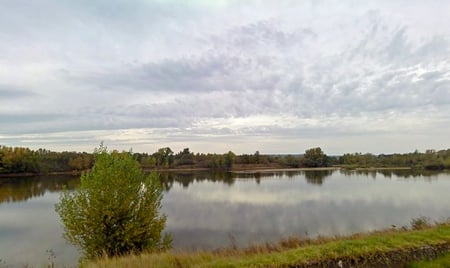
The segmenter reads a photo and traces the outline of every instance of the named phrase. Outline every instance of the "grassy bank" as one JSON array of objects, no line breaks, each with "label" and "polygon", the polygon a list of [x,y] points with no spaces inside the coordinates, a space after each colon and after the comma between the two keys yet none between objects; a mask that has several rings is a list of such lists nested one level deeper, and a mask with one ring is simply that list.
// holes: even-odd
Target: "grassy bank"
[{"label": "grassy bank", "polygon": [[274,245],[257,246],[246,249],[231,249],[214,252],[174,253],[170,252],[166,253],[146,254],[116,258],[107,258],[83,264],[82,267],[342,267],[352,266],[353,267],[402,267],[414,261],[435,257],[450,250],[450,222],[418,230],[389,230],[366,234],[359,234],[348,237],[308,240],[286,240]]},{"label": "grassy bank", "polygon": [[408,266],[410,268],[446,268],[450,267],[450,253],[448,253],[444,255],[437,258],[433,260],[424,261],[416,262],[413,263]]}]

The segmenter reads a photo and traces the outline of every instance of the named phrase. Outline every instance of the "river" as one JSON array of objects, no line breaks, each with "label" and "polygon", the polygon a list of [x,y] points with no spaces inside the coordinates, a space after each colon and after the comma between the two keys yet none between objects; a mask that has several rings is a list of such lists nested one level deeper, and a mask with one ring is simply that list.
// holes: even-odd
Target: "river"
[{"label": "river", "polygon": [[[273,171],[253,173],[220,173],[202,172],[168,173],[160,174],[164,192],[162,213],[167,214],[166,232],[172,233],[174,250],[213,249],[235,245],[241,246],[270,241],[276,241],[284,237],[293,236],[307,237],[345,235],[393,227],[408,226],[413,218],[425,216],[433,220],[443,220],[450,217],[450,173],[415,173],[408,170],[358,171]],[[52,177],[0,178],[0,266],[21,267],[28,265],[40,267],[52,262],[60,266],[76,266],[80,255],[74,247],[66,243],[62,236],[63,229],[53,206],[58,202],[63,185],[74,190],[80,181],[77,177],[63,176]]]}]

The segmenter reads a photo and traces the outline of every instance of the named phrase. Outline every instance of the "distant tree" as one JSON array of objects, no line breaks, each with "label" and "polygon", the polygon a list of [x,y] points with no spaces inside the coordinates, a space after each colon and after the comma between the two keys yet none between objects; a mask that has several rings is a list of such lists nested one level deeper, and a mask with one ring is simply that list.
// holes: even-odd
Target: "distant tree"
[{"label": "distant tree", "polygon": [[132,157],[130,153],[107,152],[106,147],[101,146],[94,151],[95,164],[92,170],[82,175],[80,187],[72,192],[64,191],[59,202],[55,207],[65,227],[64,237],[71,243],[79,247],[88,258],[97,258],[105,255],[114,256],[151,250],[157,250],[164,249],[170,246],[170,238],[161,234],[165,226],[166,216],[160,214],[162,190],[157,174],[153,173],[147,177],[142,171],[139,165]]},{"label": "distant tree", "polygon": [[327,156],[324,153],[320,147],[315,147],[317,148],[312,148],[305,151],[304,158],[303,160],[306,167],[321,167],[328,166]]},{"label": "distant tree", "polygon": [[225,163],[224,161],[225,167],[228,171],[229,170],[231,169],[234,163],[236,155],[231,151],[229,151],[225,156]]},{"label": "distant tree", "polygon": [[172,165],[173,161],[173,151],[168,147],[163,147],[165,148],[161,148],[155,153],[152,155],[156,158],[157,164],[156,162],[157,166],[161,167],[168,168]]},{"label": "distant tree", "polygon": [[256,165],[257,164],[261,163],[260,162],[260,152],[258,151],[256,151],[254,155]]}]

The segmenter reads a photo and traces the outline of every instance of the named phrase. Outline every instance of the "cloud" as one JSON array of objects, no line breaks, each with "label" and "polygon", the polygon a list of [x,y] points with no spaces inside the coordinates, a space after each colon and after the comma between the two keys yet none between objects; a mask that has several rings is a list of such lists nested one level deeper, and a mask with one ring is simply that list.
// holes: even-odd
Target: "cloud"
[{"label": "cloud", "polygon": [[0,85],[0,101],[21,98],[33,97],[37,97],[39,95],[38,94],[32,91],[24,90],[25,89],[20,89],[14,86],[4,85]]},{"label": "cloud", "polygon": [[[56,133],[69,133],[72,141],[92,134],[94,139],[107,137],[112,144],[144,144],[134,139],[140,128],[148,137],[137,136],[148,142],[147,147],[169,144],[196,144],[200,150],[215,147],[220,149],[235,143],[236,151],[273,150],[288,150],[295,141],[306,146],[319,143],[332,144],[332,139],[340,142],[341,146],[332,146],[336,152],[345,152],[362,147],[372,151],[392,151],[387,145],[382,148],[351,144],[352,136],[380,140],[379,144],[392,144],[391,140],[407,130],[418,139],[403,143],[401,150],[409,151],[436,145],[446,146],[446,140],[437,137],[433,143],[423,142],[428,129],[439,129],[438,133],[449,131],[450,77],[450,30],[441,18],[450,8],[447,4],[408,2],[347,3],[338,1],[312,2],[282,2],[232,1],[209,4],[202,2],[179,3],[174,1],[136,1],[132,4],[120,1],[74,2],[35,1],[25,6],[9,2],[0,13],[0,50],[0,77],[5,85],[1,86],[0,136],[8,136],[8,143],[25,145],[26,135],[49,137]],[[62,145],[62,140],[48,138],[48,142]],[[259,144],[246,145],[255,136]],[[129,133],[130,139],[121,138],[124,133]],[[119,135],[116,140],[107,131]],[[99,136],[93,135],[90,131],[98,131]],[[157,135],[157,143],[150,135]]]}]

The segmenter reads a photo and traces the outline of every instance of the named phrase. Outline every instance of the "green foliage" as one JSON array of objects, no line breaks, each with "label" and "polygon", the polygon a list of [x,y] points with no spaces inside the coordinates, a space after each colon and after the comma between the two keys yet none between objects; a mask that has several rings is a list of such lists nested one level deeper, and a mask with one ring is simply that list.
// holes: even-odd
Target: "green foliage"
[{"label": "green foliage", "polygon": [[166,216],[159,213],[161,207],[162,191],[157,174],[153,173],[147,177],[142,171],[139,165],[132,157],[130,153],[108,152],[105,147],[101,146],[94,151],[95,164],[91,171],[82,175],[79,188],[72,192],[64,191],[59,202],[55,207],[63,222],[65,229],[64,237],[71,243],[79,247],[88,258],[97,258],[103,256],[114,256],[151,250],[160,250],[170,247],[170,237],[161,234],[165,226]]},{"label": "green foliage", "polygon": [[312,148],[305,151],[304,157],[303,162],[304,160],[304,166],[309,167],[324,167],[328,166],[328,159],[320,147],[315,147],[317,148]]},{"label": "green foliage", "polygon": [[437,151],[433,150],[428,150],[424,153],[420,153],[417,149],[414,153],[384,155],[385,154],[377,155],[356,153],[352,154],[345,154],[339,158],[339,164],[349,167],[408,167],[416,169],[436,170],[449,169],[450,167],[450,149]]}]

